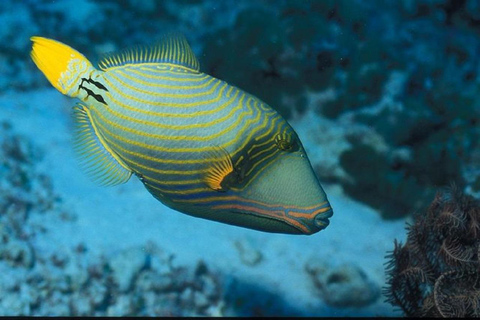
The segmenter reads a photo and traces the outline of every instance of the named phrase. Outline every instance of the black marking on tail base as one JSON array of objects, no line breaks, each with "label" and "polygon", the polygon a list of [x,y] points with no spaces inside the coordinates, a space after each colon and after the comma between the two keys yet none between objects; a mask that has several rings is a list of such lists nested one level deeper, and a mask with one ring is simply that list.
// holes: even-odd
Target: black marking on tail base
[{"label": "black marking on tail base", "polygon": [[99,82],[95,81],[89,77],[87,80],[87,78],[83,78],[81,79],[82,81],[80,85],[81,86],[82,86],[84,81],[91,84],[95,85],[96,87],[100,89],[108,92],[109,91],[104,85]]},{"label": "black marking on tail base", "polygon": [[90,96],[94,97],[93,98],[99,102],[104,104],[107,105],[102,95],[98,94],[95,94],[92,90],[87,88],[83,86],[83,83],[86,82],[92,84],[99,89],[103,90],[108,92],[108,90],[104,85],[99,82],[95,81],[90,78],[82,78],[81,84],[79,85],[79,89],[81,89],[85,90],[87,94],[87,99],[89,95]]}]

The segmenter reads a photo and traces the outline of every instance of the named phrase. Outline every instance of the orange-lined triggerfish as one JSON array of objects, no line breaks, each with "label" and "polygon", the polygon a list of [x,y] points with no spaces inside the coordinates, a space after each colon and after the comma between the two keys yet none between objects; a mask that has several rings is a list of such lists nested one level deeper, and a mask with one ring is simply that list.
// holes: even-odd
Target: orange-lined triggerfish
[{"label": "orange-lined triggerfish", "polygon": [[316,177],[299,138],[290,125],[272,108],[257,98],[227,83],[199,71],[199,64],[185,38],[179,35],[170,35],[151,47],[139,47],[104,56],[96,68],[80,53],[65,44],[42,37],[32,37],[33,44],[31,58],[55,88],[64,94],[82,100],[74,107],[75,133],[75,148],[88,172],[101,183],[112,185],[126,182],[132,174],[136,175],[154,197],[166,205],[185,214],[262,231],[295,234],[312,234],[326,228],[333,213],[326,195]]}]

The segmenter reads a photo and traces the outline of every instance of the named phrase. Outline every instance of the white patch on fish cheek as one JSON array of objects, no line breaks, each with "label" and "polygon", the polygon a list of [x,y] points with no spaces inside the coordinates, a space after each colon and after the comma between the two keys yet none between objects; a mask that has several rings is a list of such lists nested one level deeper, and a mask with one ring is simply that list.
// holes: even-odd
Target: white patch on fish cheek
[{"label": "white patch on fish cheek", "polygon": [[86,62],[80,59],[74,59],[74,54],[71,55],[72,59],[67,63],[67,69],[61,73],[58,82],[59,86],[64,90],[70,87],[73,89],[72,85],[76,80],[78,78],[89,68]]}]

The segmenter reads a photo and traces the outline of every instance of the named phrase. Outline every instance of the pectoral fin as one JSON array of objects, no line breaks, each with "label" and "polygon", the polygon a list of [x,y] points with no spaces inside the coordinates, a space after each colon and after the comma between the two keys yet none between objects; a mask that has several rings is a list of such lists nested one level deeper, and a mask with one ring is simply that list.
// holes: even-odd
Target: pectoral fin
[{"label": "pectoral fin", "polygon": [[215,147],[213,151],[209,152],[210,158],[209,166],[205,174],[204,179],[205,183],[212,189],[218,191],[224,191],[228,188],[225,183],[225,179],[229,174],[233,172],[233,167],[232,160],[230,156],[227,151],[219,147]]}]

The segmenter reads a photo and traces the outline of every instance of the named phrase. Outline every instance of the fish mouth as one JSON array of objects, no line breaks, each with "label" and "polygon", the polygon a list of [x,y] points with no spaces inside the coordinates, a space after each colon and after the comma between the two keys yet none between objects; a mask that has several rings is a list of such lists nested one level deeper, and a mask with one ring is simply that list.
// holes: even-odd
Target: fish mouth
[{"label": "fish mouth", "polygon": [[318,214],[314,217],[314,225],[321,230],[325,229],[330,223],[329,218],[331,218],[333,214],[333,211],[330,207],[328,210]]},{"label": "fish mouth", "polygon": [[328,201],[312,207],[301,207],[274,205],[248,199],[241,198],[242,201],[237,200],[232,202],[214,206],[214,212],[218,210],[219,213],[215,220],[230,224],[268,232],[278,233],[311,235],[324,229],[329,225],[329,218],[333,216],[333,211]]},{"label": "fish mouth", "polygon": [[320,231],[326,228],[330,223],[329,218],[333,217],[333,211],[328,200],[318,205],[313,208],[312,207],[294,208],[284,208],[285,212],[283,219],[284,222],[288,224],[297,229],[300,233],[310,235]]}]

